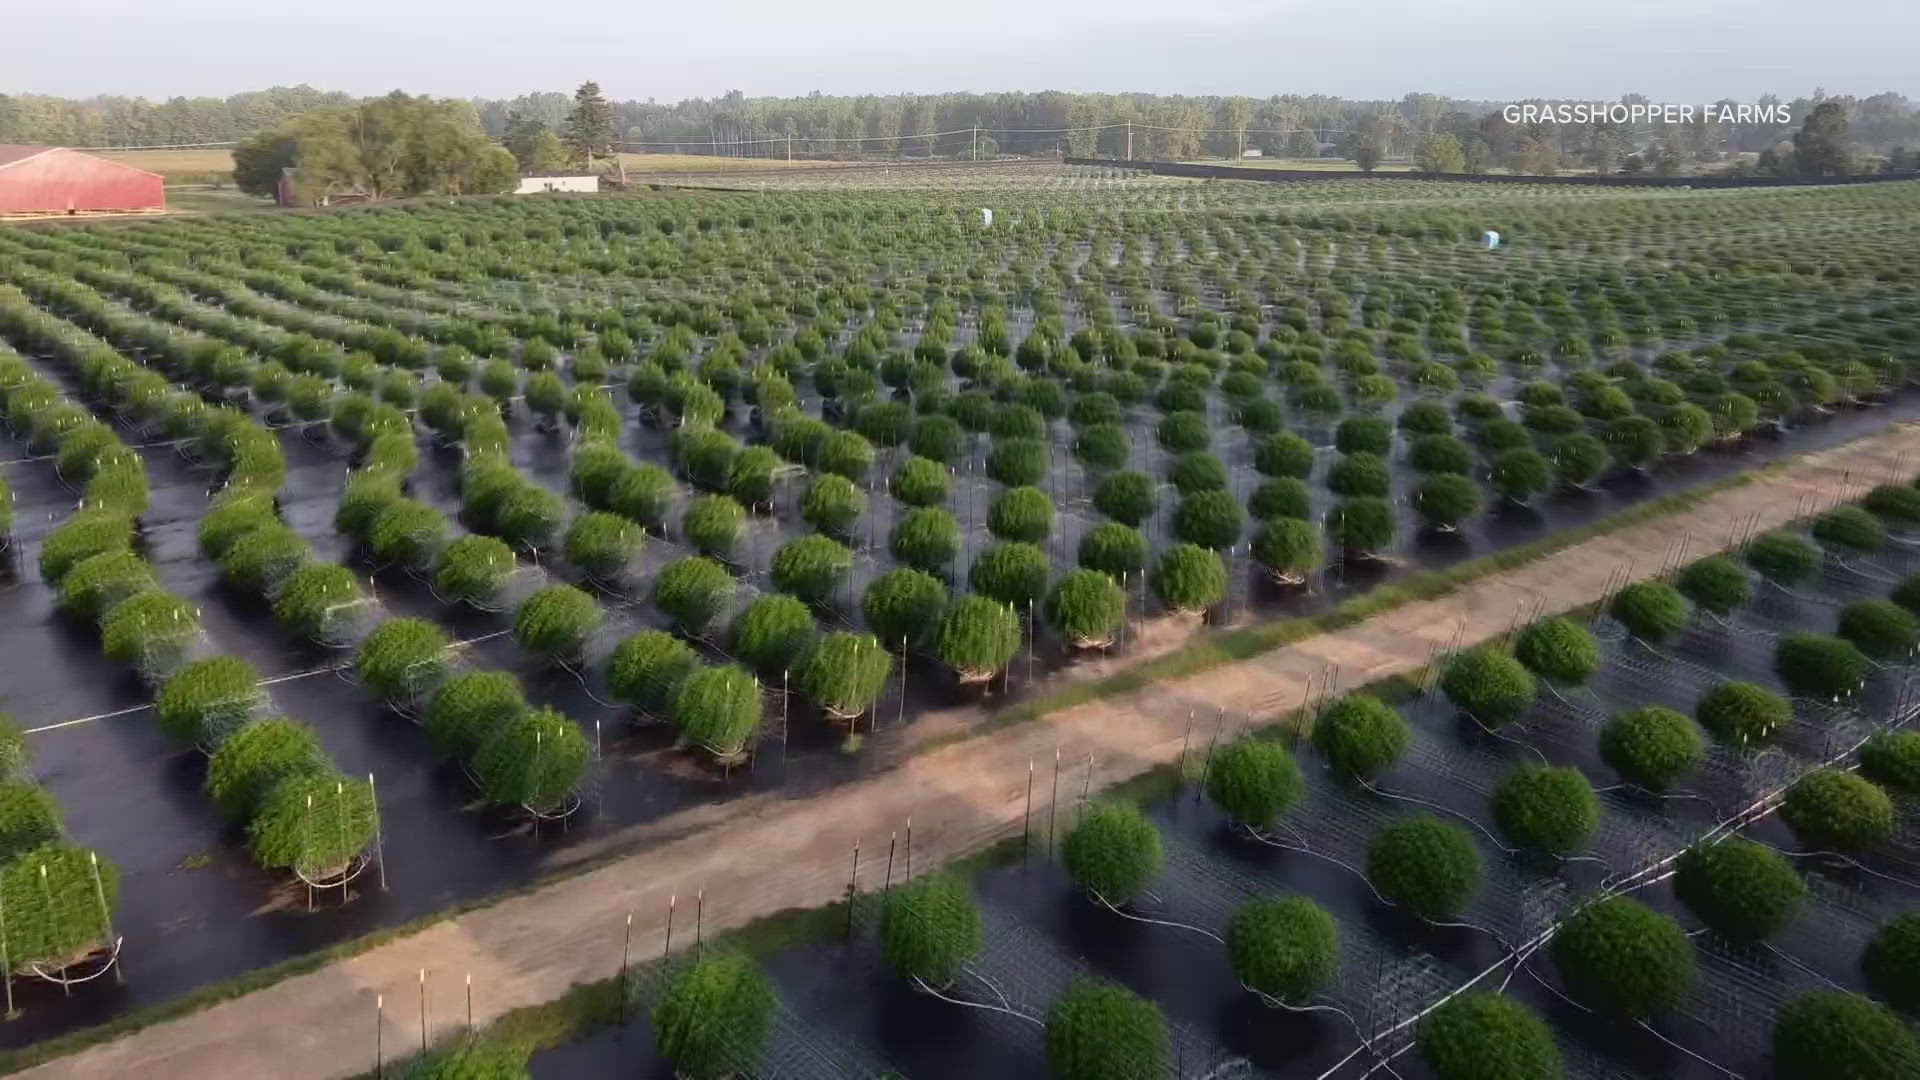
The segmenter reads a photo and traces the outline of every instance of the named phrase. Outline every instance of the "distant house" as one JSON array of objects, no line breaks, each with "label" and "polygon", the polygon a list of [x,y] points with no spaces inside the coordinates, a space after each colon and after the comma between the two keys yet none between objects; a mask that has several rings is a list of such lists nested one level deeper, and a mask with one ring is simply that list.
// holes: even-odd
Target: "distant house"
[{"label": "distant house", "polygon": [[70,149],[40,145],[0,144],[0,214],[75,214],[87,212],[165,210],[163,179],[159,174]]},{"label": "distant house", "polygon": [[522,175],[514,193],[520,195],[559,192],[577,192],[593,193],[600,191],[600,177],[596,174],[589,174],[570,172],[554,173],[534,173]]},{"label": "distant house", "polygon": [[1262,158],[1264,155],[1262,150],[1258,148],[1249,148],[1242,151],[1240,156],[1245,159],[1253,159]]}]

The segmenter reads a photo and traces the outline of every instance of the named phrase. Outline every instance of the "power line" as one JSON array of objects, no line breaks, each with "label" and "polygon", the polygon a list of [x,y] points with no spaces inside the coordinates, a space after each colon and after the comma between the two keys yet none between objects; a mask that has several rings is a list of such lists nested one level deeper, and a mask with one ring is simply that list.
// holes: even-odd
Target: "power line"
[{"label": "power line", "polygon": [[237,146],[237,141],[216,142],[164,144],[78,147],[65,147],[69,149],[84,151],[122,151],[145,150],[222,148]]}]

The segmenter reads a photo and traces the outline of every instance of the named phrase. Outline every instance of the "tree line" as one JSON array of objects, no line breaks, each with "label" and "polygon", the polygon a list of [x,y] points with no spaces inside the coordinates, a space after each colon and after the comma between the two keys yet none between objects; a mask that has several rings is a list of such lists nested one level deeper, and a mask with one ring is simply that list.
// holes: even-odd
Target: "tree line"
[{"label": "tree line", "polygon": [[[576,131],[580,94],[544,93],[453,103],[490,137],[508,144],[524,170],[543,171],[580,165],[588,155],[584,142],[599,142],[595,158],[617,143],[627,150],[757,157],[988,157],[996,154],[1102,156],[1176,160],[1237,157],[1249,149],[1281,157],[1336,156],[1368,164],[1392,161],[1459,166],[1445,171],[1550,173],[1566,169],[1682,173],[1721,168],[1727,154],[1773,154],[1750,169],[1790,169],[1794,128],[1819,105],[1832,104],[1845,122],[1850,171],[1875,168],[1883,161],[1908,162],[1920,141],[1920,107],[1891,91],[1865,97],[1814,95],[1787,101],[1768,95],[1757,104],[1789,105],[1793,123],[1720,123],[1711,119],[1637,125],[1509,123],[1500,115],[1502,104],[1413,92],[1393,101],[1290,94],[1265,97],[1039,93],[749,97],[738,91],[674,103],[608,101],[593,87],[594,115],[589,135]],[[280,126],[303,112],[356,105],[349,96],[299,85],[216,98],[145,99],[109,97],[75,100],[35,95],[0,96],[0,141],[89,146],[232,141]],[[1627,94],[1621,103],[1646,103],[1646,95]]]}]

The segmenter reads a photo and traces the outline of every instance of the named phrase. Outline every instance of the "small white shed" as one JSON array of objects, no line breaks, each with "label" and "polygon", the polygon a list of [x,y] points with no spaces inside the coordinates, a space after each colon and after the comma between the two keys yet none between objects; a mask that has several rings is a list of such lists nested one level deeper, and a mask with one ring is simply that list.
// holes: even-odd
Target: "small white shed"
[{"label": "small white shed", "polygon": [[520,195],[556,192],[580,192],[593,193],[599,191],[600,177],[596,174],[562,173],[541,173],[522,175],[515,193]]}]

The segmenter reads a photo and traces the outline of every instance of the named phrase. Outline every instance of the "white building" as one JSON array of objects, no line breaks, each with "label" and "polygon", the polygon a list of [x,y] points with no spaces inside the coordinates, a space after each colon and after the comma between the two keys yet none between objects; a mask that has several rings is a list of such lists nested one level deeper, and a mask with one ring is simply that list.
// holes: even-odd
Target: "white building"
[{"label": "white building", "polygon": [[555,192],[579,192],[594,193],[599,191],[599,176],[595,174],[552,173],[522,175],[515,193],[521,195]]}]

